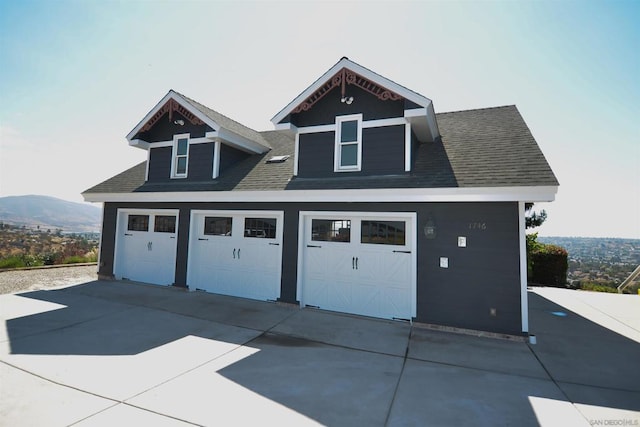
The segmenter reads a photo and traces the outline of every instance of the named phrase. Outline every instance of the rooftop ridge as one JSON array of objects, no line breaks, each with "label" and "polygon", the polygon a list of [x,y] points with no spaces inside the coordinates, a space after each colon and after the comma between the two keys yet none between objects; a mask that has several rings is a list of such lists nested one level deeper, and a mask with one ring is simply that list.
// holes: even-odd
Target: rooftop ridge
[{"label": "rooftop ridge", "polygon": [[474,108],[470,109],[458,110],[442,112],[437,112],[436,115],[440,115],[457,113],[468,112],[479,111],[488,110],[501,109],[513,107],[517,109],[517,106],[514,104],[508,104],[506,105],[490,107]]}]

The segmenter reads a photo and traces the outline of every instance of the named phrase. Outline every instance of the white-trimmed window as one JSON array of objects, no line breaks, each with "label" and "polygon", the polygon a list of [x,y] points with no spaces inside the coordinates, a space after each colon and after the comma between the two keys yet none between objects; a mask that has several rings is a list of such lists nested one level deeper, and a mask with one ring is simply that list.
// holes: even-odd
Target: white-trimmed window
[{"label": "white-trimmed window", "polygon": [[180,134],[178,135],[174,135],[173,144],[172,161],[171,178],[184,178],[187,176],[188,166],[189,140],[189,134]]},{"label": "white-trimmed window", "polygon": [[350,171],[361,171],[362,149],[362,114],[335,117],[336,121],[334,170],[335,172]]}]

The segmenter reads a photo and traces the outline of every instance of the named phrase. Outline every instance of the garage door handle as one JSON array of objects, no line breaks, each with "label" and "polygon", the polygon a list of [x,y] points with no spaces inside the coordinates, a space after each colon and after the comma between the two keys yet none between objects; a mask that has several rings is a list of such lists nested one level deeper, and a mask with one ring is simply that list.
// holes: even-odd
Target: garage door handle
[{"label": "garage door handle", "polygon": [[279,243],[269,243],[269,245],[279,246]]},{"label": "garage door handle", "polygon": [[352,257],[352,269],[355,269],[355,257]]},{"label": "garage door handle", "polygon": [[236,256],[236,250],[234,247],[233,252],[233,257],[235,260]]},{"label": "garage door handle", "polygon": [[317,245],[313,245],[307,244],[307,247],[312,248],[321,248],[321,246]]},{"label": "garage door handle", "polygon": [[355,260],[355,267],[357,271],[358,268],[358,259],[360,258],[356,257]]},{"label": "garage door handle", "polygon": [[199,241],[207,241],[210,239],[206,238],[198,238]]},{"label": "garage door handle", "polygon": [[240,259],[240,249],[238,249],[238,259]]},{"label": "garage door handle", "polygon": [[403,253],[410,254],[411,252],[411,251],[395,250],[393,250],[393,253]]}]

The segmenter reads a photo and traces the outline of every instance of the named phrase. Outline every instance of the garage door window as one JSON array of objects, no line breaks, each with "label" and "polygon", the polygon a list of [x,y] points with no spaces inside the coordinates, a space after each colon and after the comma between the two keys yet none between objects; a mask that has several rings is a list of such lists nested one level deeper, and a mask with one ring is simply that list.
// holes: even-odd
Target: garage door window
[{"label": "garage door window", "polygon": [[204,234],[207,235],[228,236],[232,235],[232,217],[204,217]]},{"label": "garage door window", "polygon": [[351,220],[335,220],[331,219],[327,220],[323,219],[312,219],[312,240],[317,241],[344,242],[350,242]]},{"label": "garage door window", "polygon": [[156,232],[175,233],[176,217],[174,216],[163,216],[159,215],[155,217],[154,230]]},{"label": "garage door window", "polygon": [[405,233],[406,225],[404,221],[377,221],[363,220],[361,223],[361,243],[395,245],[405,245]]},{"label": "garage door window", "polygon": [[276,219],[272,218],[250,218],[245,218],[244,231],[244,237],[262,238],[275,239],[276,235]]},{"label": "garage door window", "polygon": [[128,222],[127,231],[140,231],[147,232],[149,225],[149,215],[128,215]]}]

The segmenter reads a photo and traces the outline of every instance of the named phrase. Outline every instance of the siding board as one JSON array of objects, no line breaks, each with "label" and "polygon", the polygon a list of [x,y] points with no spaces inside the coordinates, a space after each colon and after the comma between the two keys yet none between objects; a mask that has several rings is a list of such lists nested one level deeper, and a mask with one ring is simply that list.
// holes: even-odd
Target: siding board
[{"label": "siding board", "polygon": [[220,151],[220,174],[223,174],[225,170],[226,170],[235,164],[249,157],[249,154],[231,147],[225,144],[221,144]]},{"label": "siding board", "polygon": [[362,166],[361,171],[347,172],[334,172],[335,132],[327,132],[299,135],[298,176],[302,178],[314,178],[338,176],[342,177],[351,176],[364,176],[381,175],[404,174],[405,148],[405,125],[397,125],[373,128],[366,128],[362,130]]}]

